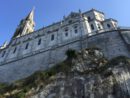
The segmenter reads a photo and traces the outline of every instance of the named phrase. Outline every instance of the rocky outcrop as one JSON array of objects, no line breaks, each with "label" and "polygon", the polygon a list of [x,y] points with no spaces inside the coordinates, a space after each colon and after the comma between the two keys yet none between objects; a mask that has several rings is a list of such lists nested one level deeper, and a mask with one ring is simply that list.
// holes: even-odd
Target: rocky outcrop
[{"label": "rocky outcrop", "polygon": [[[130,59],[126,57],[122,56],[117,57],[110,60],[108,60],[104,57],[102,52],[98,49],[87,49],[80,52],[78,52],[78,53],[72,50],[67,53],[68,57],[65,61],[57,65],[46,71],[42,72],[38,72],[31,76],[23,80],[18,81],[10,86],[6,87],[8,86],[2,87],[7,90],[0,90],[2,93],[1,98],[130,98]],[[6,89],[8,88],[12,88],[10,90]]]}]

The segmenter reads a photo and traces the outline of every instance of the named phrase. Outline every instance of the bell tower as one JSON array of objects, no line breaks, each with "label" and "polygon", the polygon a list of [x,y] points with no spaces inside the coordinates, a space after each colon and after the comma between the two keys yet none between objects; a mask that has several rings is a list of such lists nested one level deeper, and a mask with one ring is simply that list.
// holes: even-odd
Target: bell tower
[{"label": "bell tower", "polygon": [[34,7],[30,13],[29,13],[25,19],[22,19],[15,32],[12,38],[12,39],[23,36],[24,35],[31,33],[34,31],[35,22],[34,21]]}]

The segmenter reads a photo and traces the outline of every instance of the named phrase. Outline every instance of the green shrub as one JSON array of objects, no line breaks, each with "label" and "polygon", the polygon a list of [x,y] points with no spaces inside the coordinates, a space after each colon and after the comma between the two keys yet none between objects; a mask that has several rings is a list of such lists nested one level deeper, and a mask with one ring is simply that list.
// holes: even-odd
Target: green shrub
[{"label": "green shrub", "polygon": [[[10,98],[25,98],[25,94],[30,90],[33,88],[35,88],[39,85],[37,84],[49,84],[47,83],[51,82],[50,77],[55,75],[60,72],[62,72],[66,74],[66,73],[70,72],[72,65],[72,59],[77,57],[77,54],[75,50],[68,50],[66,53],[66,54],[68,58],[68,59],[63,62],[60,63],[47,70],[43,71],[40,71],[36,72],[32,75],[24,79],[16,81],[16,82],[8,86],[4,85],[5,84],[0,84],[0,90],[3,89],[4,89],[4,93],[9,92],[10,92],[17,89],[18,90],[23,90],[21,91],[20,92],[10,96]],[[1,94],[1,90],[0,92]]]},{"label": "green shrub", "polygon": [[11,98],[25,98],[25,93],[22,91],[10,97]]},{"label": "green shrub", "polygon": [[2,89],[6,87],[7,85],[3,83],[0,83],[0,89]]},{"label": "green shrub", "polygon": [[70,49],[66,51],[67,58],[70,59],[77,58],[77,54],[75,50]]}]

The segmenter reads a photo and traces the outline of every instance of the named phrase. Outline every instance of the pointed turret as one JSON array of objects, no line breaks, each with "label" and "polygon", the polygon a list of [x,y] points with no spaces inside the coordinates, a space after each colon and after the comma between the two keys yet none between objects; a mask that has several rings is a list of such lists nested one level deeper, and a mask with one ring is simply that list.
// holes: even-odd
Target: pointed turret
[{"label": "pointed turret", "polygon": [[26,18],[26,20],[28,20],[32,21],[33,24],[34,22],[34,7],[31,12],[30,12]]},{"label": "pointed turret", "polygon": [[30,13],[29,13],[25,19],[22,19],[16,30],[14,34],[13,39],[19,37],[33,32],[34,30],[35,23],[34,20],[34,7]]}]

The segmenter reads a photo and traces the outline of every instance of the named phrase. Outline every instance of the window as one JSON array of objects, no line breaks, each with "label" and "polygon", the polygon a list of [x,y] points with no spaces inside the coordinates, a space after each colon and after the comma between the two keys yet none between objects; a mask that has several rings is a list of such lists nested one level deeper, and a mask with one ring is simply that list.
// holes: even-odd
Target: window
[{"label": "window", "polygon": [[92,20],[91,19],[90,15],[89,17],[88,15],[88,21]]},{"label": "window", "polygon": [[16,46],[13,52],[14,53],[15,53],[17,49]]},{"label": "window", "polygon": [[5,50],[2,55],[3,58],[6,52]]},{"label": "window", "polygon": [[68,36],[68,32],[66,32],[65,34],[66,38]]},{"label": "window", "polygon": [[38,45],[42,44],[41,43],[41,37],[38,41]]},{"label": "window", "polygon": [[67,38],[68,34],[68,28],[66,28],[65,31],[65,35]]},{"label": "window", "polygon": [[109,24],[107,24],[107,27],[110,28],[112,26]]},{"label": "window", "polygon": [[94,30],[94,27],[92,23],[91,25],[91,29]]},{"label": "window", "polygon": [[54,35],[55,34],[51,35],[51,41],[55,40],[54,39]]},{"label": "window", "polygon": [[27,43],[25,49],[28,49],[29,43]]},{"label": "window", "polygon": [[78,26],[76,25],[75,24],[74,29],[75,34],[78,33]]},{"label": "window", "polygon": [[75,34],[79,33],[78,32],[77,28],[76,30],[75,28]]},{"label": "window", "polygon": [[99,23],[98,25],[98,29],[101,30],[101,27]]}]

